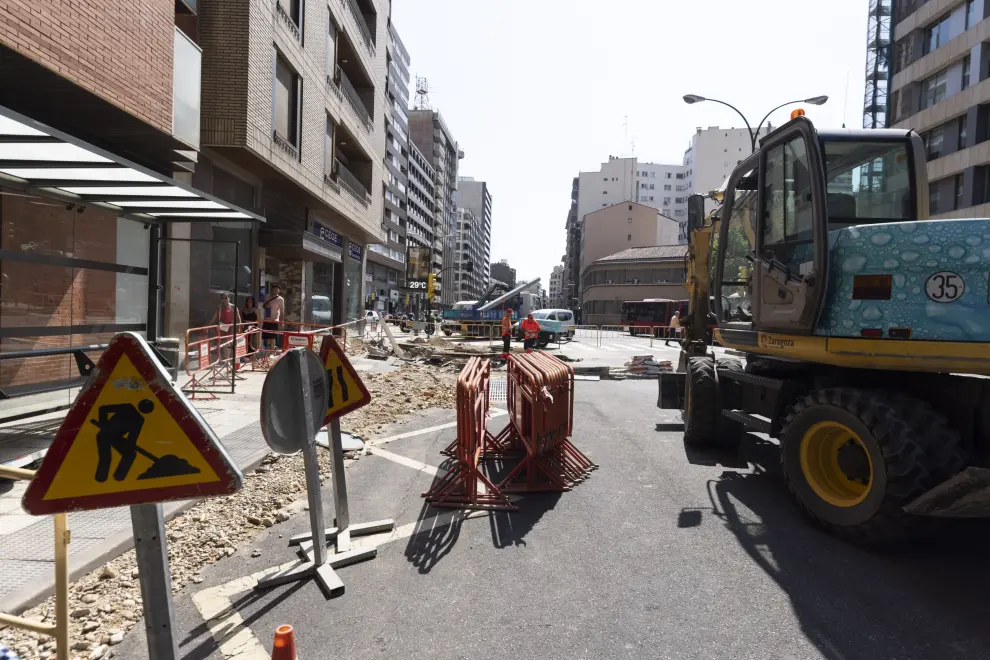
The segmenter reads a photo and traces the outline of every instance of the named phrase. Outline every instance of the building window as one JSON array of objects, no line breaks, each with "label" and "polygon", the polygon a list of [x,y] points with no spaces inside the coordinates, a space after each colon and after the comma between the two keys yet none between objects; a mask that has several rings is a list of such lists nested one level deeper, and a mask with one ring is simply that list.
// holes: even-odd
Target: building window
[{"label": "building window", "polygon": [[633,220],[631,217],[629,218],[628,219],[628,223],[631,224]]},{"label": "building window", "polygon": [[954,180],[955,195],[954,196],[954,209],[957,210],[964,207],[963,199],[964,193],[964,178],[962,173],[955,175]]},{"label": "building window", "polygon": [[946,71],[944,70],[923,81],[921,85],[922,89],[921,100],[921,110],[930,107],[945,99],[946,94],[946,84],[947,80]]},{"label": "building window", "polygon": [[275,74],[274,125],[275,136],[282,139],[298,149],[299,145],[299,103],[301,82],[299,77],[281,55],[276,55]]},{"label": "building window", "polygon": [[966,30],[976,25],[981,19],[978,15],[976,10],[977,8],[977,3],[973,0],[968,0],[966,7]]},{"label": "building window", "polygon": [[929,184],[929,215],[936,215],[939,211],[939,184]]},{"label": "building window", "polygon": [[965,89],[969,86],[970,82],[971,59],[971,55],[966,55],[962,63],[962,74],[961,89]]},{"label": "building window", "polygon": [[671,173],[667,172],[669,173],[666,173],[666,178],[669,179],[671,178]]},{"label": "building window", "polygon": [[632,210],[632,206],[631,203],[628,207],[628,210]]},{"label": "building window", "polygon": [[671,185],[667,184],[665,185],[664,186],[664,191],[671,191]]},{"label": "building window", "polygon": [[938,158],[942,155],[942,151],[944,143],[944,131],[941,125],[928,133],[925,140],[927,156],[928,160],[933,160]]},{"label": "building window", "polygon": [[950,38],[949,33],[949,23],[950,15],[946,14],[935,23],[927,28],[925,42],[924,44],[925,48],[924,53],[927,54],[933,52],[939,47],[948,42]]},{"label": "building window", "polygon": [[604,191],[603,189],[602,194],[607,194],[607,191]]},{"label": "building window", "polygon": [[655,190],[655,184],[650,183],[652,184],[649,185],[649,189],[653,190],[654,188]]},{"label": "building window", "polygon": [[[335,126],[333,121],[328,115],[326,121],[324,148],[324,171],[325,177],[332,179],[333,176],[335,156],[334,151],[334,144]],[[390,192],[386,190],[387,196]]]},{"label": "building window", "polygon": [[338,39],[338,28],[332,14],[329,19],[328,37],[326,51],[326,75],[329,80],[337,81],[336,70],[337,47]]},{"label": "building window", "polygon": [[632,236],[631,234],[627,234],[627,241],[631,241],[632,240]]},{"label": "building window", "polygon": [[959,118],[958,141],[958,147],[960,150],[968,147],[967,146],[968,119],[968,115],[963,115]]},{"label": "building window", "polygon": [[645,183],[641,183],[640,185],[641,189],[645,189],[647,188],[647,184]]},{"label": "building window", "polygon": [[608,177],[603,177],[603,181],[607,182],[608,181]]}]

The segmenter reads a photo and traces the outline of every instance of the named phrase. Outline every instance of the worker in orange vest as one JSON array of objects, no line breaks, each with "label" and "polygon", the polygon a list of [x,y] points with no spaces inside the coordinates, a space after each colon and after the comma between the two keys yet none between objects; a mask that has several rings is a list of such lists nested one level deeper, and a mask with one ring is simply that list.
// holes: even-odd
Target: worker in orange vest
[{"label": "worker in orange vest", "polygon": [[501,335],[503,342],[503,347],[502,358],[506,360],[510,351],[511,341],[512,319],[513,311],[507,308],[503,310],[503,316],[501,320]]},{"label": "worker in orange vest", "polygon": [[521,323],[521,328],[524,334],[524,347],[527,353],[531,353],[539,335],[541,329],[540,325],[534,318],[532,313],[529,313],[526,318]]}]

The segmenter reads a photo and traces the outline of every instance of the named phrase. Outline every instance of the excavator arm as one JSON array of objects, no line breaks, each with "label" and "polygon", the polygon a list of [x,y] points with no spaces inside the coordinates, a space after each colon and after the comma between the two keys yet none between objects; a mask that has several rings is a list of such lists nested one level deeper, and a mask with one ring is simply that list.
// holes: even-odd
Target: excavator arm
[{"label": "excavator arm", "polygon": [[705,220],[705,198],[701,195],[691,195],[688,199],[688,231],[689,245],[686,268],[686,286],[689,296],[689,313],[686,322],[682,321],[682,325],[686,328],[681,361],[692,355],[705,355],[705,338],[711,312],[709,302],[712,289],[711,285],[713,233],[718,231],[718,210]]}]

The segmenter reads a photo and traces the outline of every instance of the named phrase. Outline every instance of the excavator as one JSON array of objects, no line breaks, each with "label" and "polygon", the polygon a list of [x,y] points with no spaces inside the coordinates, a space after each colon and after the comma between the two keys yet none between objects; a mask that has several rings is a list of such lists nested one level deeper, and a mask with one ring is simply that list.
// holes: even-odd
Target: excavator
[{"label": "excavator", "polygon": [[[690,305],[677,371],[660,374],[658,408],[682,410],[685,445],[696,450],[737,447],[745,432],[762,433],[778,441],[783,475],[795,503],[812,522],[837,537],[863,546],[900,544],[930,530],[937,517],[986,517],[990,511],[990,367],[990,219],[930,219],[925,147],[919,135],[907,130],[819,130],[802,114],[767,135],[753,154],[738,164],[717,197],[718,207],[706,217],[704,196],[689,197],[687,277]],[[705,330],[713,324],[716,349],[705,343]]]}]

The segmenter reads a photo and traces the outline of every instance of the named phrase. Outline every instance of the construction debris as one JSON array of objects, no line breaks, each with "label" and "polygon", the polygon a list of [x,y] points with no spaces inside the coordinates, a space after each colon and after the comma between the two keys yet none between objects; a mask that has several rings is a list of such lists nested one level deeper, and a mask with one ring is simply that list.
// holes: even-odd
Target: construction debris
[{"label": "construction debris", "polygon": [[625,373],[632,375],[637,375],[656,376],[662,371],[672,371],[672,364],[670,360],[655,361],[653,355],[642,355],[640,356],[633,356],[631,360],[625,363]]}]

